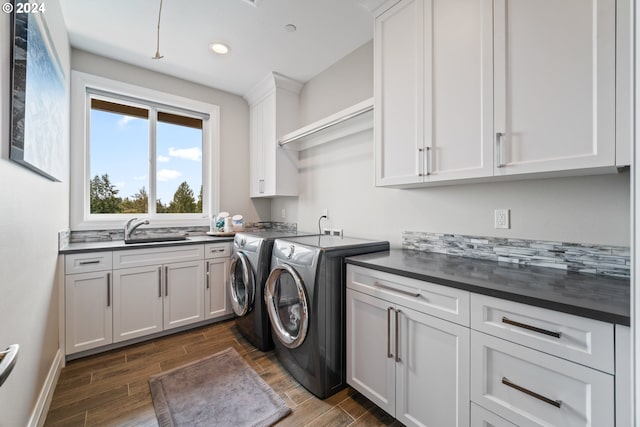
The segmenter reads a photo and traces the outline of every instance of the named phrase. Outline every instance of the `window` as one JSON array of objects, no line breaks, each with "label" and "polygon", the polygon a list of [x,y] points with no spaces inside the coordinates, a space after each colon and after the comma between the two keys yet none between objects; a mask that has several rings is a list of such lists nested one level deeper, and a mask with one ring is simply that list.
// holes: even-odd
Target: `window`
[{"label": "window", "polygon": [[[127,218],[149,218],[154,225],[205,225],[210,212],[217,212],[218,200],[217,172],[219,163],[217,142],[219,111],[217,106],[202,103],[120,83],[81,73],[72,72],[72,117],[85,117],[84,124],[72,122],[72,228],[120,227]],[[79,145],[73,137],[83,135]]]}]

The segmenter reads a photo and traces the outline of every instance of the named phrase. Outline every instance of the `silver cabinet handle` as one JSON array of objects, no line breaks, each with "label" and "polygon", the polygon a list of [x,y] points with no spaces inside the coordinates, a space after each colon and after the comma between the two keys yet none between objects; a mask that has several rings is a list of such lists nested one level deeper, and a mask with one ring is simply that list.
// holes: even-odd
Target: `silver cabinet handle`
[{"label": "silver cabinet handle", "polygon": [[220,253],[225,251],[225,248],[220,248],[214,249],[212,248],[210,252],[211,253]]},{"label": "silver cabinet handle", "polygon": [[111,305],[111,273],[107,272],[109,273],[106,273],[107,289],[107,307],[110,307]]},{"label": "silver cabinet handle", "polygon": [[393,354],[391,352],[391,340],[390,336],[391,324],[390,326],[391,320],[391,312],[393,309],[392,305],[387,308],[387,358],[393,358]]},{"label": "silver cabinet handle", "polygon": [[542,395],[523,387],[511,382],[505,377],[503,377],[501,382],[505,385],[521,392],[544,402],[548,404],[557,408],[561,408],[562,401],[558,400],[554,400]]},{"label": "silver cabinet handle", "polygon": [[168,297],[169,279],[168,280],[169,267],[167,266],[165,266],[165,297]]},{"label": "silver cabinet handle", "polygon": [[503,162],[503,158],[502,154],[503,144],[502,138],[505,134],[502,132],[497,132],[496,135],[496,167],[501,168],[505,166]]},{"label": "silver cabinet handle", "polygon": [[507,324],[528,330],[535,332],[553,337],[559,339],[561,338],[561,333],[540,328],[526,324],[514,321],[506,317],[502,317],[501,321],[506,324]]},{"label": "silver cabinet handle", "polygon": [[395,358],[395,362],[397,363],[401,362],[401,360],[399,354],[399,313],[402,311],[397,309],[395,311],[395,351],[396,353]]},{"label": "silver cabinet handle", "polygon": [[99,264],[100,262],[100,260],[95,260],[91,261],[81,261],[80,260],[79,265],[84,265]]},{"label": "silver cabinet handle", "polygon": [[[418,150],[418,152],[422,154],[424,150],[423,148],[419,147]],[[418,176],[423,177],[421,176],[425,176],[426,175],[421,172],[423,171],[419,171]]]},{"label": "silver cabinet handle", "polygon": [[260,179],[259,182],[259,193],[264,193],[265,191],[265,181],[264,179]]},{"label": "silver cabinet handle", "polygon": [[418,298],[421,296],[420,293],[407,291],[395,288],[381,283],[376,281],[375,283],[374,281],[374,286],[382,288],[387,290],[416,298]]},{"label": "silver cabinet handle", "polygon": [[160,267],[158,267],[158,286],[159,298],[162,298],[162,268]]},{"label": "silver cabinet handle", "polygon": [[431,162],[432,152],[431,147],[426,147],[426,157],[425,164],[426,174],[428,177],[431,173],[432,168],[431,166]]},{"label": "silver cabinet handle", "polygon": [[207,261],[206,270],[206,278],[205,276],[206,282],[206,289],[209,289],[210,285],[209,283],[210,277],[210,263],[211,262]]}]

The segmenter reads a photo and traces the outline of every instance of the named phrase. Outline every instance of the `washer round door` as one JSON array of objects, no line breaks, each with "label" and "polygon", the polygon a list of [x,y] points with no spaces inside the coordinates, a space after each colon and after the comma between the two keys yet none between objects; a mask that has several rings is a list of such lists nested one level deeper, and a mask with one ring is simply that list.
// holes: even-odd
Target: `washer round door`
[{"label": "washer round door", "polygon": [[272,328],[273,335],[286,347],[291,349],[299,347],[304,341],[307,335],[309,319],[308,300],[304,284],[295,269],[286,263],[275,267],[271,272],[266,282],[265,289],[265,301]]},{"label": "washer round door", "polygon": [[242,252],[237,252],[232,255],[229,273],[229,282],[232,308],[236,315],[243,316],[247,314],[253,306],[255,294],[255,284],[253,272],[249,261],[246,255]]}]

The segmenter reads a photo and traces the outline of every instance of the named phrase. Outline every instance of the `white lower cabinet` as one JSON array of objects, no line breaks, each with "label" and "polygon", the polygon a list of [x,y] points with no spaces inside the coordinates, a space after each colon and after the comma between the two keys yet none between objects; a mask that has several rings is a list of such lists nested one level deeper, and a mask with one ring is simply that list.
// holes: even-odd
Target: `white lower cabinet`
[{"label": "white lower cabinet", "polygon": [[350,385],[407,426],[446,426],[457,427],[469,425],[469,329],[451,322],[440,319],[394,303],[393,298],[387,299],[378,298],[347,288],[347,381]]},{"label": "white lower cabinet", "polygon": [[231,243],[215,243],[203,245],[189,245],[170,247],[136,249],[108,252],[65,255],[65,350],[68,355],[134,339],[231,314],[226,287],[231,249]]},{"label": "white lower cabinet", "polygon": [[[119,342],[186,325],[204,320],[204,279],[203,275],[204,263],[204,250],[202,246],[121,251],[116,258],[114,274],[114,342]],[[169,260],[172,253],[183,262],[155,264],[154,260]],[[138,265],[127,268],[117,269],[120,265]]]},{"label": "white lower cabinet", "polygon": [[347,264],[346,347],[347,383],[407,426],[450,427],[467,426],[474,427],[628,427],[631,417],[629,328],[547,309],[487,296],[359,266]]},{"label": "white lower cabinet", "polygon": [[565,427],[584,426],[614,426],[614,377],[603,372],[485,334],[471,331],[471,399],[478,404],[514,423],[519,426],[561,426]]},{"label": "white lower cabinet", "polygon": [[234,314],[233,313],[228,292],[228,275],[233,243],[214,243],[205,245],[205,290],[204,294],[205,304],[205,319],[211,319]]},{"label": "white lower cabinet", "polygon": [[186,325],[204,320],[202,261],[193,261],[172,264],[124,269],[114,271],[114,342],[119,342]]},{"label": "white lower cabinet", "polygon": [[204,320],[204,295],[203,291],[204,279],[202,272],[204,267],[204,262],[201,260],[195,261],[164,265],[165,275],[164,320],[164,330],[171,329]]},{"label": "white lower cabinet", "polygon": [[65,256],[65,284],[64,288],[65,314],[65,354],[70,354],[92,349],[112,343],[112,256],[111,252],[92,252],[88,253],[71,254]]},{"label": "white lower cabinet", "polygon": [[163,297],[164,293],[162,277],[162,267],[153,265],[119,270],[114,270],[114,300],[115,304],[113,324],[114,342],[119,342],[162,331],[163,327]]},{"label": "white lower cabinet", "polygon": [[111,270],[67,275],[65,279],[65,318],[66,354],[70,354],[91,349],[112,343],[112,319]]}]

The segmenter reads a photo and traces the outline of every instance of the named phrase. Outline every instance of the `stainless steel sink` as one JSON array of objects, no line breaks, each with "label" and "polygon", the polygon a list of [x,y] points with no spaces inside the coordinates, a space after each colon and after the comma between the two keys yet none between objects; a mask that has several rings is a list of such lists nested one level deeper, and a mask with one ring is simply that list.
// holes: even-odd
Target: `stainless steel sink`
[{"label": "stainless steel sink", "polygon": [[147,243],[160,242],[183,241],[188,239],[188,237],[183,235],[181,236],[159,236],[145,237],[128,239],[124,240],[124,244],[132,244]]}]

